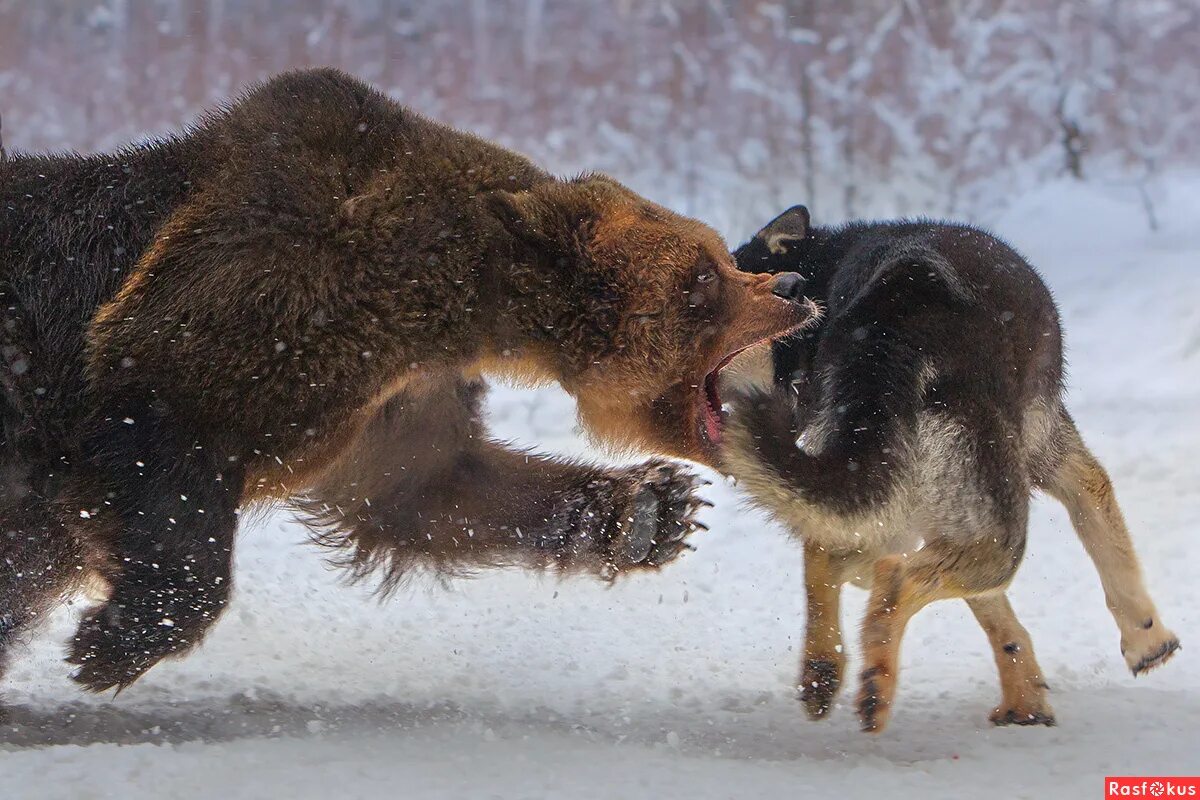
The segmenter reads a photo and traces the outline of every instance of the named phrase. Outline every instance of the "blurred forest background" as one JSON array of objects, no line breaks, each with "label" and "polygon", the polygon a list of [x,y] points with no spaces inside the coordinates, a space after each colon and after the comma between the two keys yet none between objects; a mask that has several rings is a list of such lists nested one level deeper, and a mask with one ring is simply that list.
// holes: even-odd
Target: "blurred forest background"
[{"label": "blurred forest background", "polygon": [[8,149],[97,151],[177,129],[206,107],[235,95],[245,84],[292,67],[329,64],[349,70],[430,116],[496,138],[560,172],[605,170],[651,196],[740,236],[791,202],[807,202],[822,219],[899,213],[953,215],[985,220],[1030,187],[1060,176],[1117,183],[1138,194],[1153,225],[1157,183],[1166,171],[1200,165],[1200,4],[1195,0],[854,0],[689,0],[568,2],[545,0],[0,0],[0,113]]}]

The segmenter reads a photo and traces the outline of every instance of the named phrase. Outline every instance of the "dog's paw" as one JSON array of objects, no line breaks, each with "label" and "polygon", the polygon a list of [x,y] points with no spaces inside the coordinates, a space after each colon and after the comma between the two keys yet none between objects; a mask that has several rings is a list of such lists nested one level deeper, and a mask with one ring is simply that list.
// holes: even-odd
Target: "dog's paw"
[{"label": "dog's paw", "polygon": [[856,704],[861,730],[868,733],[880,733],[885,729],[889,720],[895,687],[894,678],[880,666],[864,668],[860,677],[861,684]]},{"label": "dog's paw", "polygon": [[712,504],[694,495],[699,481],[691,471],[681,466],[662,461],[652,461],[642,465],[618,471],[621,498],[612,532],[605,546],[606,564],[613,573],[633,568],[658,568],[673,560],[690,547],[685,540],[694,530],[706,528],[694,518],[699,509]]},{"label": "dog's paw", "polygon": [[1051,727],[1056,725],[1056,719],[1053,711],[1048,703],[1042,702],[1032,704],[1028,706],[999,706],[993,710],[989,718],[993,725],[1000,726],[1016,725],[1025,726],[1040,725]]},{"label": "dog's paw", "polygon": [[1121,643],[1121,651],[1133,675],[1138,676],[1165,664],[1181,647],[1178,637],[1158,621],[1151,616],[1139,628],[1122,636]]},{"label": "dog's paw", "polygon": [[1132,675],[1138,676],[1154,669],[1166,663],[1181,647],[1180,641],[1174,637],[1162,643],[1158,647],[1139,659],[1136,664],[1131,665]]},{"label": "dog's paw", "polygon": [[836,661],[822,658],[811,658],[805,660],[799,691],[800,698],[810,719],[817,720],[824,718],[831,709],[833,701],[840,686],[841,664]]}]

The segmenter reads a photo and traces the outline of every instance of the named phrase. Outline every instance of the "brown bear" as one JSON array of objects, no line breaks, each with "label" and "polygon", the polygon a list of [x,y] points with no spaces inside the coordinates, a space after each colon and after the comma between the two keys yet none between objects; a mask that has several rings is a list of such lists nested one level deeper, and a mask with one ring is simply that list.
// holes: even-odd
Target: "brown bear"
[{"label": "brown bear", "polygon": [[378,570],[388,588],[421,565],[457,573],[481,566],[521,563],[612,574],[631,567],[658,567],[682,551],[698,502],[691,473],[661,461],[612,470],[515,451],[489,440],[480,420],[481,374],[559,383],[577,399],[581,421],[603,443],[714,463],[722,421],[715,374],[738,350],[804,324],[813,308],[795,301],[798,279],[738,273],[716,232],[643,199],[603,175],[557,180],[517,154],[428,120],[336,70],[314,70],[278,76],[179,136],[94,157],[11,155],[0,167],[0,291],[4,295],[0,536],[0,656],[20,630],[91,574],[108,584],[108,600],[85,616],[71,646],[77,681],[93,691],[126,686],[164,657],[193,647],[225,607],[231,588],[231,552],[240,509],[274,500],[291,504],[358,577]]}]

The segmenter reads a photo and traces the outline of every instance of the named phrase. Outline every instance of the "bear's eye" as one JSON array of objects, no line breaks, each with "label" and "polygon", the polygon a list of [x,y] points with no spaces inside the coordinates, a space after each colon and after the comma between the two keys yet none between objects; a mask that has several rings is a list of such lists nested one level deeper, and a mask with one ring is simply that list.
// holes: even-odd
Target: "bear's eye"
[{"label": "bear's eye", "polygon": [[705,307],[714,301],[716,292],[716,283],[719,276],[715,264],[702,262],[695,275],[693,284],[687,292],[688,305],[693,308]]}]

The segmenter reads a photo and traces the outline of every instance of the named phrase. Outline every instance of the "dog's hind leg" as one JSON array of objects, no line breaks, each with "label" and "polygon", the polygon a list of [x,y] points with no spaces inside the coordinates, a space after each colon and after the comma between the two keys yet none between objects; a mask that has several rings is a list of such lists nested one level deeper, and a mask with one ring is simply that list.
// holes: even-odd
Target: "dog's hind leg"
[{"label": "dog's hind leg", "polygon": [[1107,605],[1115,620],[1121,634],[1121,650],[1127,664],[1135,676],[1165,663],[1179,648],[1179,640],[1163,623],[1148,593],[1130,535],[1107,472],[1085,445],[1071,418],[1064,411],[1062,436],[1065,444],[1065,458],[1057,471],[1043,487],[1068,509],[1075,530],[1097,570],[1105,593]]},{"label": "dog's hind leg", "polygon": [[1011,502],[1007,518],[964,538],[937,537],[926,541],[924,547],[909,555],[889,555],[876,562],[862,634],[863,669],[857,703],[862,729],[868,732],[879,732],[887,725],[898,677],[900,643],[909,620],[923,607],[936,600],[990,594],[1007,586],[1023,557],[1028,500],[1023,503]]},{"label": "dog's hind leg", "polygon": [[801,700],[810,718],[818,721],[826,716],[841,685],[846,658],[843,646],[840,622],[840,598],[843,581],[842,557],[809,540],[804,543],[807,624],[805,634],[805,647],[799,686]]},{"label": "dog's hind leg", "polygon": [[9,650],[20,634],[77,588],[84,573],[84,557],[79,542],[51,514],[47,504],[39,502],[19,502],[13,505],[0,508],[0,678],[5,671]]},{"label": "dog's hind leg", "polygon": [[1055,725],[1055,716],[1046,696],[1048,688],[1036,659],[1029,634],[1016,616],[1004,591],[965,598],[967,603],[986,634],[993,650],[999,674],[1002,693],[1001,704],[993,710],[990,719],[995,725]]}]

